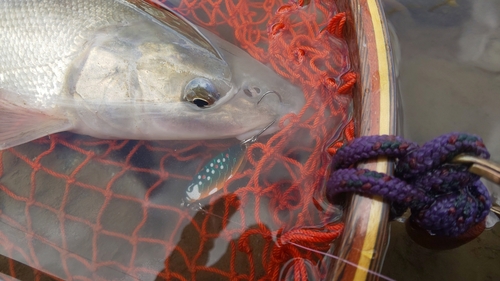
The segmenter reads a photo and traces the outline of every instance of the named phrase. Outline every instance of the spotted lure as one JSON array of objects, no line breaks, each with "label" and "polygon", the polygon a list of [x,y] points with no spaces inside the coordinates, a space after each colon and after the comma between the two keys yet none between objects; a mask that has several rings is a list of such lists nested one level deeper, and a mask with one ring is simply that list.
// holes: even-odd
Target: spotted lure
[{"label": "spotted lure", "polygon": [[[245,158],[245,152],[250,145],[256,142],[257,138],[261,135],[275,123],[275,121],[273,121],[254,136],[228,148],[228,149],[220,153],[203,167],[193,179],[186,190],[185,198],[183,200],[182,205],[187,206],[211,196],[222,188],[225,182],[242,169]],[[276,94],[281,101],[281,97],[276,92],[270,92],[263,95],[263,97],[271,93]]]},{"label": "spotted lure", "polygon": [[197,201],[205,198],[215,193],[222,188],[224,182],[230,179],[235,174],[239,172],[245,159],[244,155],[248,144],[239,143],[232,146],[219,154],[203,167],[199,173],[194,178],[186,190],[185,204],[189,205]]}]

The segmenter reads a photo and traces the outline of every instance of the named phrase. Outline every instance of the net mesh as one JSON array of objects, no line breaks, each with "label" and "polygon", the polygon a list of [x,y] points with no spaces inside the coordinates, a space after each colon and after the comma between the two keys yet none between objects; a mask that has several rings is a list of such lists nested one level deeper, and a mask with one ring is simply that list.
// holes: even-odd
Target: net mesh
[{"label": "net mesh", "polygon": [[[175,3],[163,1],[194,23],[210,30],[244,49],[255,58],[269,65],[282,76],[302,87],[307,102],[300,113],[287,115],[281,120],[279,132],[250,146],[246,152],[248,162],[243,170],[228,180],[217,195],[208,198],[203,209],[195,213],[179,205],[186,186],[200,168],[215,155],[228,148],[235,140],[220,141],[158,142],[119,140],[102,140],[66,133],[55,134],[5,151],[0,151],[0,242],[0,253],[11,258],[1,272],[25,280],[21,262],[35,269],[27,279],[120,280],[278,280],[285,262],[301,257],[318,264],[322,256],[294,247],[290,242],[325,251],[342,230],[343,225],[318,209],[313,199],[325,176],[329,158],[327,146],[331,154],[346,140],[352,139],[354,128],[350,116],[351,92],[357,76],[350,68],[346,45],[343,41],[343,30],[346,20],[345,14],[330,1],[288,2],[268,0],[256,1],[201,1],[183,0]],[[293,269],[295,278],[307,280],[306,264],[299,262]]]}]

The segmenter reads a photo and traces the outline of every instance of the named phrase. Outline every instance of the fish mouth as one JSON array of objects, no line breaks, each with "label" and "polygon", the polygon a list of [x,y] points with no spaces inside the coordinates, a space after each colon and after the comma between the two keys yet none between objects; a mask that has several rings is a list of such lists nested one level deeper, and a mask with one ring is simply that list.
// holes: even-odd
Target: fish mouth
[{"label": "fish mouth", "polygon": [[259,126],[245,132],[235,137],[238,139],[244,141],[255,137],[256,136],[271,134],[279,130],[280,119],[286,114],[293,113],[297,114],[300,109],[304,105],[300,98],[291,101],[283,98],[281,94],[277,91],[271,90],[262,91],[254,90],[257,88],[248,86],[243,88],[240,92],[242,92],[251,99],[253,103],[254,101],[256,110],[259,114],[254,117],[256,118],[260,118]]}]

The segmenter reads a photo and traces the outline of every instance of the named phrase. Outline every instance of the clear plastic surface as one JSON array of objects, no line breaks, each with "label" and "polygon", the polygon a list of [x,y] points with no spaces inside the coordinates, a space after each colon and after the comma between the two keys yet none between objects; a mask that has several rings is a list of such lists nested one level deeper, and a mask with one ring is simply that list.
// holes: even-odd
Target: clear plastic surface
[{"label": "clear plastic surface", "polygon": [[[330,158],[327,148],[334,143],[341,144],[348,129],[352,132],[352,88],[357,75],[351,71],[347,45],[342,35],[342,20],[345,16],[329,1],[312,1],[305,3],[265,1],[213,2],[200,1],[196,2],[181,1],[170,5],[194,24],[205,28],[240,47],[303,91],[305,103],[302,109],[275,121],[276,132],[269,135],[264,134],[246,143],[235,138],[229,139],[190,141],[143,141],[99,139],[67,132],[47,136],[0,152],[0,254],[61,279],[89,280],[207,280],[239,278],[245,280],[264,278],[276,279],[289,260],[303,258],[316,267],[323,255],[293,245],[292,243],[327,252],[330,242],[342,231],[341,210],[313,197],[324,183]],[[278,99],[288,93],[279,93],[265,98]],[[322,239],[310,242],[307,238],[317,236]],[[258,129],[248,139],[259,134]],[[244,60],[239,67],[245,68]]]}]

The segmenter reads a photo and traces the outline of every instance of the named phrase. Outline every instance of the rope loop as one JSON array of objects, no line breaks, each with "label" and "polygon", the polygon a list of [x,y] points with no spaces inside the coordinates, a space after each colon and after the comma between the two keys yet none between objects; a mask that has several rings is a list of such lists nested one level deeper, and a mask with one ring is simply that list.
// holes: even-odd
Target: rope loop
[{"label": "rope loop", "polygon": [[[460,154],[469,154],[489,160],[489,155],[481,138],[477,136],[463,133],[450,133],[430,141],[421,146],[397,136],[368,136],[355,139],[339,148],[332,161],[333,171],[327,183],[327,197],[331,200],[335,194],[343,192],[356,192],[381,196],[392,202],[392,212],[398,217],[410,207],[411,213],[410,219],[414,223],[432,234],[444,236],[459,236],[475,225],[483,221],[491,209],[491,199],[488,191],[477,175],[468,172],[468,166],[464,164],[456,164],[451,162],[454,157]],[[395,160],[395,177],[364,169],[352,168],[359,162],[374,158],[384,156]]]}]

